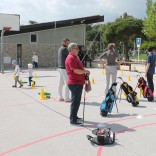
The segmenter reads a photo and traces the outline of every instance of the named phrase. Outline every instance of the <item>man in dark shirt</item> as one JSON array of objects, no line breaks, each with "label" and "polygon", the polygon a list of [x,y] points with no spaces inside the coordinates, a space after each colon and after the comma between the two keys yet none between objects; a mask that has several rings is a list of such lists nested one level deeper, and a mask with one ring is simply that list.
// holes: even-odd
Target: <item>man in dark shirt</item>
[{"label": "man in dark shirt", "polygon": [[148,46],[147,51],[149,54],[147,58],[147,63],[145,73],[145,77],[147,77],[148,85],[149,87],[152,91],[154,94],[154,89],[153,76],[155,72],[155,57],[153,53],[153,47],[149,47]]},{"label": "man in dark shirt", "polygon": [[[69,39],[65,38],[64,40],[63,38],[62,44],[58,51],[58,66],[59,76],[58,91],[58,95],[59,101],[71,102],[69,101],[71,101],[69,97],[70,92],[67,84],[67,79],[68,79],[66,71],[65,62],[66,59],[69,53],[67,47],[70,41]],[[65,87],[65,96],[64,99],[62,93],[63,89],[63,84]]]}]

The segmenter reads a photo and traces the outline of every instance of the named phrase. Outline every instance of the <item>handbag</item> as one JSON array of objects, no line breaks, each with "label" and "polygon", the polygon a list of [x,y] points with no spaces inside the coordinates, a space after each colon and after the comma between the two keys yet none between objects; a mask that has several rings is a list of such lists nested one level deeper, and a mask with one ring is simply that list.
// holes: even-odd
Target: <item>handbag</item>
[{"label": "handbag", "polygon": [[90,80],[87,80],[85,84],[85,90],[87,93],[91,91],[91,84]]}]

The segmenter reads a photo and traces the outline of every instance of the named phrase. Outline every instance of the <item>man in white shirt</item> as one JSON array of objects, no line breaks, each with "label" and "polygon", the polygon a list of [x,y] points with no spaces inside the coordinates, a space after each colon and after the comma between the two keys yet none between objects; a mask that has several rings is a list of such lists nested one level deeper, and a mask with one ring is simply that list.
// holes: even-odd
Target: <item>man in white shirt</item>
[{"label": "man in white shirt", "polygon": [[38,57],[36,53],[34,53],[34,57],[33,55],[32,59],[33,62],[34,68],[38,68]]}]

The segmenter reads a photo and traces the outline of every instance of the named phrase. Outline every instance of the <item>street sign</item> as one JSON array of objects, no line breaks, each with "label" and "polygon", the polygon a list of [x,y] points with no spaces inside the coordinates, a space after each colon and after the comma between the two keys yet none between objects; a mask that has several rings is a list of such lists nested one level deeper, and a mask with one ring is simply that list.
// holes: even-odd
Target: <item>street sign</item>
[{"label": "street sign", "polygon": [[138,63],[139,61],[140,51],[141,39],[142,38],[136,38],[136,44],[138,48]]},{"label": "street sign", "polygon": [[136,38],[136,43],[137,47],[140,47],[141,43],[141,38]]}]

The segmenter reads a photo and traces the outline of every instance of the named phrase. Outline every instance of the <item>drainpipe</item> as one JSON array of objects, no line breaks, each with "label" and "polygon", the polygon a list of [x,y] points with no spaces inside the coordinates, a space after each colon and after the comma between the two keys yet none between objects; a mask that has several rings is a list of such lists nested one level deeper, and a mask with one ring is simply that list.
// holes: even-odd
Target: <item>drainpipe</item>
[{"label": "drainpipe", "polygon": [[2,30],[1,33],[1,73],[4,74],[4,63],[3,56],[4,46],[4,42],[3,37],[5,30]]}]

